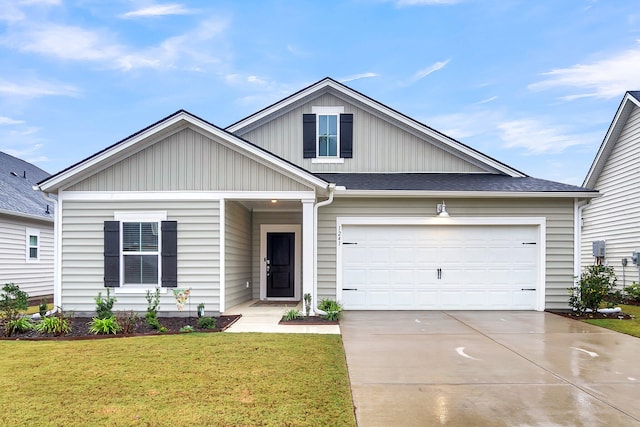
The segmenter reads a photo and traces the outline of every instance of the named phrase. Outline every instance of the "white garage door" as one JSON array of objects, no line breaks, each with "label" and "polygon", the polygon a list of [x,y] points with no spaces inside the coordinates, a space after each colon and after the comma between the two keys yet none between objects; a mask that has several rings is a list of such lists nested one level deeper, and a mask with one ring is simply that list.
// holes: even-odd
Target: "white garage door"
[{"label": "white garage door", "polygon": [[427,310],[431,309],[468,310],[535,310],[538,279],[538,231],[536,226],[520,225],[491,226],[481,225],[443,226],[410,225],[342,225],[342,302],[346,310]]}]

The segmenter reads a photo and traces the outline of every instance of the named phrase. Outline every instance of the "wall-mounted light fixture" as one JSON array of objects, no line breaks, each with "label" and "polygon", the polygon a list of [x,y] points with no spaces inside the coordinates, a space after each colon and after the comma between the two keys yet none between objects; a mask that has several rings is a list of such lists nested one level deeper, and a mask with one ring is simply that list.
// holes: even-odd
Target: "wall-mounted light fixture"
[{"label": "wall-mounted light fixture", "polygon": [[437,216],[443,218],[447,218],[450,216],[448,212],[446,210],[446,206],[444,200],[441,204],[437,204],[437,210],[436,208],[437,214]]}]

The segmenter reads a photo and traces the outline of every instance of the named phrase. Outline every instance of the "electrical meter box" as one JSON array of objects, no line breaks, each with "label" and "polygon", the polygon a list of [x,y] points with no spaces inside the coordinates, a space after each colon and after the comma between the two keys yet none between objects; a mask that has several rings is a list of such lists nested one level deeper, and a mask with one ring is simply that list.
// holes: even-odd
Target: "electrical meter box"
[{"label": "electrical meter box", "polygon": [[600,240],[598,241],[593,241],[592,244],[592,253],[594,257],[600,258],[604,258],[605,256],[605,247],[606,245],[604,240]]},{"label": "electrical meter box", "polygon": [[640,265],[640,252],[633,252],[632,255],[632,263],[635,265]]}]

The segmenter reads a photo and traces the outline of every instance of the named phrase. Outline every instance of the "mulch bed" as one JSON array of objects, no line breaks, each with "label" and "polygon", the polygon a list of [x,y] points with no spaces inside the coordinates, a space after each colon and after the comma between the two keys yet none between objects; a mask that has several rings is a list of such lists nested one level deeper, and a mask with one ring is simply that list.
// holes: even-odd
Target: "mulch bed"
[{"label": "mulch bed", "polygon": [[22,333],[15,334],[10,337],[0,337],[1,340],[83,340],[127,337],[140,336],[165,335],[184,333],[178,331],[183,327],[187,325],[193,326],[194,332],[221,332],[225,330],[239,319],[241,315],[216,316],[216,329],[199,329],[197,326],[197,317],[192,317],[188,318],[182,317],[159,317],[158,319],[161,325],[167,328],[168,332],[161,332],[148,326],[143,317],[139,320],[134,333],[130,334],[125,334],[119,333],[115,335],[97,335],[89,332],[89,323],[93,318],[81,317],[73,317],[71,320],[71,332],[65,336],[59,337],[55,337],[52,335],[43,334],[33,330]]},{"label": "mulch bed", "polygon": [[[577,320],[600,319],[612,319],[629,320],[635,318],[630,315],[623,312],[613,313],[602,313],[598,312],[594,313],[586,313],[579,315],[574,312],[566,310],[545,310],[551,313],[563,316],[569,318]],[[633,299],[625,299],[618,303],[620,304],[629,305],[640,306],[640,301]]]}]

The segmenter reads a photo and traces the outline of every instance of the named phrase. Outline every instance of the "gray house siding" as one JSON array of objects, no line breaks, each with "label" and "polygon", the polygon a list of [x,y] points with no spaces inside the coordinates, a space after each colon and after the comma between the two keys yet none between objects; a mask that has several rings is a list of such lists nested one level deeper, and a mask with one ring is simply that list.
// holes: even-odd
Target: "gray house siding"
[{"label": "gray house siding", "polygon": [[[568,307],[568,288],[572,286],[574,262],[573,245],[574,232],[573,201],[564,199],[455,199],[447,198],[446,205],[452,216],[467,217],[546,217],[546,309],[562,309]],[[363,217],[373,216],[388,217],[422,217],[435,214],[434,210],[437,203],[441,203],[441,199],[346,199],[338,198],[330,205],[320,208],[318,222],[318,299],[336,297],[336,218],[348,216]]]},{"label": "gray house siding", "polygon": [[[601,192],[602,196],[591,200],[590,204],[584,209],[582,217],[581,258],[582,267],[593,264],[595,259],[592,255],[592,241],[603,239],[606,243],[606,254],[605,263],[615,268],[619,286],[623,286],[623,274],[625,285],[638,281],[638,269],[631,264],[631,253],[640,250],[640,181],[637,176],[640,165],[640,108],[634,107],[625,124],[595,184],[595,188]],[[628,265],[623,272],[622,258],[628,258]]]},{"label": "gray house siding", "polygon": [[69,191],[300,191],[309,190],[309,186],[305,185],[270,168],[224,145],[222,141],[216,141],[190,128],[186,128],[165,138],[87,178],[69,187]]},{"label": "gray house siding", "polygon": [[[328,93],[319,97],[299,106],[257,128],[245,133],[241,130],[235,133],[243,138],[296,164],[312,172],[453,172],[470,173],[488,171],[475,165],[436,146],[437,142],[428,140],[399,127],[397,123],[393,123]],[[314,164],[311,159],[303,159],[302,134],[302,114],[312,112],[312,106],[344,106],[344,113],[353,113],[353,158],[345,159],[344,164]]]},{"label": "gray house siding", "polygon": [[[53,294],[54,256],[54,236],[53,223],[46,221],[37,221],[19,217],[0,215],[0,287],[7,283],[13,283],[17,285],[31,297],[48,296]],[[27,242],[26,233],[27,229],[37,230],[39,234],[39,261],[27,261]]]},{"label": "gray house siding", "polygon": [[250,285],[252,280],[251,269],[252,250],[251,225],[251,212],[239,203],[235,202],[225,202],[225,294],[226,308],[232,307],[236,305],[252,298],[252,293]]},{"label": "gray house siding", "polygon": [[[198,303],[203,302],[208,310],[219,311],[220,297],[220,229],[219,202],[215,201],[99,201],[77,201],[65,200],[63,204],[61,227],[64,244],[61,255],[61,273],[62,287],[61,300],[64,310],[92,314],[95,309],[94,299],[101,290],[105,294],[103,279],[103,250],[103,221],[113,220],[115,211],[167,211],[167,219],[177,221],[178,233],[178,288],[191,288],[192,309],[195,310]],[[133,294],[118,293],[119,288],[115,288],[115,294],[118,300],[114,307],[115,311],[123,308],[145,313],[147,305],[144,292]],[[177,313],[177,308],[173,294],[170,290],[161,295],[160,311]]]}]

